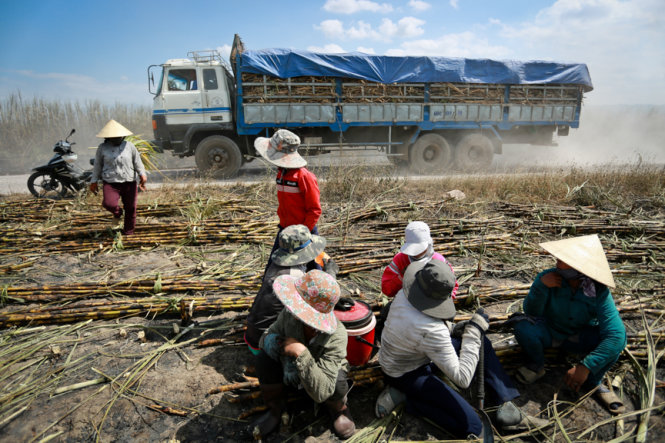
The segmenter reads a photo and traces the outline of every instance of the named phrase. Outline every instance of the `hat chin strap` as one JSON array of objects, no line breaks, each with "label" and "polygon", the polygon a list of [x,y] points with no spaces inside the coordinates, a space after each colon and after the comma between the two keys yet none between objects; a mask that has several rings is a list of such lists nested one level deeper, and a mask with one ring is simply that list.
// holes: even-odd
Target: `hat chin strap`
[{"label": "hat chin strap", "polygon": [[312,241],[310,238],[309,240],[302,245],[298,247],[290,249],[280,247],[279,249],[282,251],[289,253],[292,253],[303,249],[309,245]]}]

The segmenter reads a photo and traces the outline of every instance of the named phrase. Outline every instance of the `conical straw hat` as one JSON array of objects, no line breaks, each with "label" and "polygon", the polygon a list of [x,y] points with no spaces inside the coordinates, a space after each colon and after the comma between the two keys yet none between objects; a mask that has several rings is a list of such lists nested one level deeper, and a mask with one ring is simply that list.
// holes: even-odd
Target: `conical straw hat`
[{"label": "conical straw hat", "polygon": [[100,138],[111,138],[128,136],[134,134],[119,123],[112,119],[108,122],[96,136]]},{"label": "conical straw hat", "polygon": [[596,234],[560,240],[538,244],[552,255],[588,277],[611,288],[615,288],[615,283],[605,254],[599,238]]}]

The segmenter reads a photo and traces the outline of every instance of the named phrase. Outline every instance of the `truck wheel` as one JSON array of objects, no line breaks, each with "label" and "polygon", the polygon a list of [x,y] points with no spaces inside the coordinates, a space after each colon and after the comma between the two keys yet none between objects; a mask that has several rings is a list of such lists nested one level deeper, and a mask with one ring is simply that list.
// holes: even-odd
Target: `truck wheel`
[{"label": "truck wheel", "polygon": [[236,143],[227,137],[219,135],[204,138],[198,145],[195,152],[195,161],[197,166],[202,173],[210,175],[215,178],[228,178],[236,175],[242,164],[242,155]]},{"label": "truck wheel", "polygon": [[494,149],[492,141],[486,136],[479,134],[470,134],[465,136],[456,144],[455,155],[457,166],[464,171],[484,170],[490,167],[493,161]]},{"label": "truck wheel", "polygon": [[422,136],[411,146],[409,156],[409,164],[412,171],[418,173],[422,173],[443,172],[452,163],[452,152],[450,146],[444,137],[438,134],[430,133]]}]

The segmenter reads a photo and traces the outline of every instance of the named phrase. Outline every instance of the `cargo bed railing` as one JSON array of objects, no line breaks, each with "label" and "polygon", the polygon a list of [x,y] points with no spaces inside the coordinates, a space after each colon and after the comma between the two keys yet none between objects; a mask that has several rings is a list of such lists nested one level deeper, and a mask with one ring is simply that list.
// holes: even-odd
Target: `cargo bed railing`
[{"label": "cargo bed railing", "polygon": [[576,104],[582,93],[582,87],[575,85],[501,85],[479,84],[429,83],[411,83],[389,84],[372,83],[363,80],[351,81],[325,77],[303,77],[280,79],[264,75],[243,73],[243,103],[320,103],[324,104],[364,102],[369,103],[421,103],[425,104],[440,103],[522,104]]}]

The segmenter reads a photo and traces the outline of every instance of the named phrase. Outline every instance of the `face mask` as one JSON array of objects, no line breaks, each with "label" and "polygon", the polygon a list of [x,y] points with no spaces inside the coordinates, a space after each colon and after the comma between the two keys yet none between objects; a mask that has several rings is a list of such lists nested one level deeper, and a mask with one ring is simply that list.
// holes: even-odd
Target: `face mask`
[{"label": "face mask", "polygon": [[429,244],[426,250],[426,251],[421,257],[417,258],[414,256],[409,256],[412,263],[413,262],[417,262],[431,259],[434,253],[433,246],[432,244]]},{"label": "face mask", "polygon": [[583,274],[576,270],[572,268],[568,269],[557,269],[557,273],[559,273],[564,279],[569,280],[582,278]]}]

